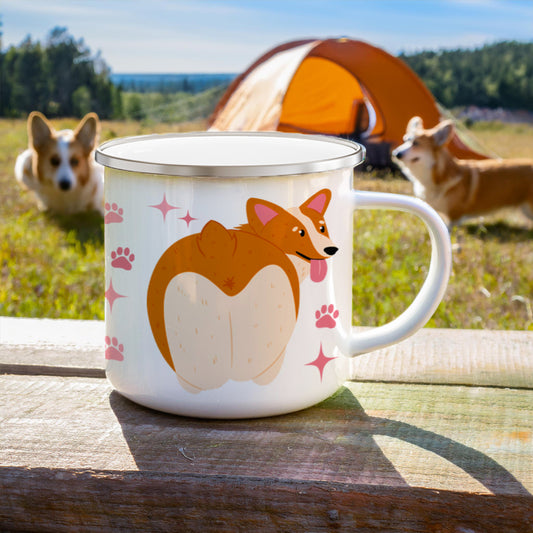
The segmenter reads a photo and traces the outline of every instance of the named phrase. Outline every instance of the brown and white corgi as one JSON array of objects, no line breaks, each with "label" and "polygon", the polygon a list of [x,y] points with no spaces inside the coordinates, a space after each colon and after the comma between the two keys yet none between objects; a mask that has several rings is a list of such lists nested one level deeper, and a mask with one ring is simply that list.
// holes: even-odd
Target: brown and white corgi
[{"label": "brown and white corgi", "polygon": [[413,183],[415,195],[426,201],[436,210],[445,216],[450,227],[458,223],[463,217],[478,216],[505,207],[522,207],[526,215],[533,219],[533,159],[506,159],[464,160],[456,159],[451,155],[446,146],[454,132],[453,122],[447,120],[430,129],[424,129],[422,119],[414,116],[409,122],[403,144],[393,150],[393,156],[404,174]]},{"label": "brown and white corgi", "polygon": [[97,144],[99,135],[99,121],[96,113],[90,113],[85,116],[74,131],[70,130],[56,131],[42,113],[32,112],[28,119],[29,148],[17,157],[15,168],[15,177],[21,186],[33,192],[40,209],[67,214],[93,210],[99,210],[103,215],[103,167],[94,161],[94,150]]},{"label": "brown and white corgi", "polygon": [[294,329],[299,311],[300,284],[308,275],[313,282],[321,282],[327,274],[326,260],[338,251],[329,237],[324,215],[331,198],[330,190],[322,189],[296,208],[285,209],[268,201],[252,198],[247,201],[247,224],[229,230],[216,221],[208,221],[201,232],[180,239],[165,251],[154,268],[147,292],[148,317],[157,346],[169,366],[174,370],[181,385],[190,392],[218,388],[230,379],[238,381],[252,380],[259,385],[266,385],[276,377],[282,365],[285,349]]}]

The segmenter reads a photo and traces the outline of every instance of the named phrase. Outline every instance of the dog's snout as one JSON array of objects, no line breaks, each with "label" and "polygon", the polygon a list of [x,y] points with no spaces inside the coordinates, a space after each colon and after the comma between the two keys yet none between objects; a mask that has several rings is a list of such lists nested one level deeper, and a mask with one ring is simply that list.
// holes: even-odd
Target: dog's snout
[{"label": "dog's snout", "polygon": [[394,151],[393,149],[392,155],[398,159],[401,159],[403,154],[402,155],[402,151],[395,149]]},{"label": "dog's snout", "polygon": [[332,247],[328,247],[324,248],[324,252],[329,255],[332,256],[338,251],[338,248],[334,246],[330,246]]},{"label": "dog's snout", "polygon": [[58,184],[60,189],[64,191],[66,191],[70,190],[72,186],[72,182],[68,179],[67,178],[63,178],[59,180]]}]

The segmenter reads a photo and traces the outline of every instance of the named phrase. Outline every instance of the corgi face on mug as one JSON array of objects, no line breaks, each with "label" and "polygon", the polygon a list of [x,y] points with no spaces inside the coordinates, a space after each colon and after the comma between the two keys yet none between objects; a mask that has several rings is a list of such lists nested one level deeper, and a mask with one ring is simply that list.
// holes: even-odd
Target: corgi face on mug
[{"label": "corgi face on mug", "polygon": [[338,249],[330,239],[324,215],[331,198],[331,191],[324,189],[307,200],[300,207],[292,207],[286,210],[275,204],[262,200],[251,198],[247,204],[247,214],[250,226],[258,235],[275,244],[286,253],[295,266],[301,279],[305,277],[310,273],[313,280],[317,280],[325,275],[326,264],[324,260],[335,254]]},{"label": "corgi face on mug", "polygon": [[87,114],[74,131],[68,130],[56,132],[46,118],[41,113],[35,112],[30,115],[28,122],[30,145],[34,152],[32,164],[34,177],[44,186],[49,186],[64,192],[72,191],[88,182],[91,174],[91,165],[89,158],[94,150],[98,135],[98,119],[94,113]]}]

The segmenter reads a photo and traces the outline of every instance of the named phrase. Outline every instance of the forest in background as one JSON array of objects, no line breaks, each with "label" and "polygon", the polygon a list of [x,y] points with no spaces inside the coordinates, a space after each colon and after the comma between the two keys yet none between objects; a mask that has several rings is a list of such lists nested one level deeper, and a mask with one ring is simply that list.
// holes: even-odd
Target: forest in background
[{"label": "forest in background", "polygon": [[[114,83],[111,70],[99,53],[93,54],[82,39],[75,39],[66,28],[55,27],[44,42],[35,41],[29,36],[17,46],[12,46],[4,51],[0,46],[0,117],[22,117],[34,110],[39,110],[51,117],[81,116],[90,111],[96,111],[102,119],[125,119],[163,121],[192,120],[208,116],[224,90],[227,82],[199,93],[191,88],[174,93],[159,88],[153,92],[134,92],[136,88]],[[533,43],[509,41],[486,45],[477,49],[429,51],[409,54],[400,54],[400,58],[418,74],[439,103],[450,109],[471,105],[482,107],[533,111]]]},{"label": "forest in background", "polygon": [[450,109],[458,107],[472,105],[480,107],[533,111],[533,42],[527,43],[510,41],[492,44],[473,50],[453,50],[433,52],[429,51],[406,55],[402,54],[398,56],[416,72],[439,103]]},{"label": "forest in background", "polygon": [[75,116],[79,117],[90,111],[95,111],[102,118],[120,118],[123,114],[121,90],[110,81],[110,69],[99,53],[93,55],[82,39],[76,40],[68,32],[66,28],[55,27],[49,34],[44,43],[33,41],[30,35],[19,45],[0,52],[0,116],[9,117],[21,117],[34,110],[38,110],[52,117]]}]

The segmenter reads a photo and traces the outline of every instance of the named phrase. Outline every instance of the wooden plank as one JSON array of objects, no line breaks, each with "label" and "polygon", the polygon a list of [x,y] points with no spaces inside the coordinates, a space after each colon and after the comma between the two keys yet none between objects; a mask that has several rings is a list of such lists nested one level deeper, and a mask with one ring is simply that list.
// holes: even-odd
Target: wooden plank
[{"label": "wooden plank", "polygon": [[104,321],[68,320],[0,317],[0,374],[45,375],[55,375],[89,377],[105,377],[103,349],[104,345]]},{"label": "wooden plank", "polygon": [[83,349],[101,347],[104,341],[104,321],[91,320],[47,319],[32,318],[0,317],[0,344],[13,345],[44,346],[55,346],[74,347]]},{"label": "wooden plank", "polygon": [[[423,330],[404,343],[354,360],[353,372],[366,382],[349,382],[336,396],[309,410],[281,417],[240,421],[205,421],[168,415],[137,406],[110,389],[103,377],[103,322],[0,318],[0,369],[18,374],[0,376],[0,493],[0,530],[79,531],[125,530],[280,531],[344,529],[362,531],[533,531],[533,460],[531,367],[532,333],[447,330]],[[421,385],[409,381],[464,384],[468,386]]]},{"label": "wooden plank", "polygon": [[533,391],[455,387],[350,383],[332,398],[311,409],[281,417],[239,421],[215,421],[191,419],[160,413],[136,405],[111,390],[105,380],[40,376],[0,376],[0,465],[12,467],[112,471],[136,470],[174,474],[235,475],[306,481],[322,481],[394,487],[416,486],[428,489],[518,495],[533,493],[533,441],[531,423],[533,416]]},{"label": "wooden plank", "polygon": [[114,472],[32,469],[10,469],[0,469],[0,489],[5,497],[0,499],[0,523],[4,530],[66,532],[139,531],[266,532],[335,531],[356,531],[360,533],[425,532],[524,533],[533,529],[533,507],[531,498],[526,496],[479,495],[408,488],[379,488],[321,481],[298,482],[269,478],[210,476],[190,474],[180,476],[179,481],[158,472]]},{"label": "wooden plank", "polygon": [[431,383],[522,388],[533,388],[533,331],[456,330],[424,328],[408,339],[393,346],[354,358],[351,367],[351,378],[357,380],[415,383]]},{"label": "wooden plank", "polygon": [[532,421],[533,391],[417,385],[350,383],[337,394],[314,408],[282,417],[236,421],[197,420],[169,415],[137,406],[111,390],[105,380],[46,376],[0,376],[0,493],[0,529],[27,529],[45,531],[99,531],[103,529],[232,531],[239,530],[316,530],[339,527],[364,531],[526,531],[533,523]]},{"label": "wooden plank", "polygon": [[[431,383],[522,388],[533,388],[533,332],[518,331],[462,330],[424,328],[410,338],[396,345],[354,358],[351,367],[352,378],[358,380],[406,383]],[[95,377],[104,376],[105,360],[103,356],[104,323],[100,321],[48,320],[0,317],[0,373],[35,374]]]},{"label": "wooden plank", "polygon": [[44,375],[63,376],[105,378],[103,349],[81,350],[75,348],[23,346],[12,346],[0,345],[0,374],[35,375]]}]

